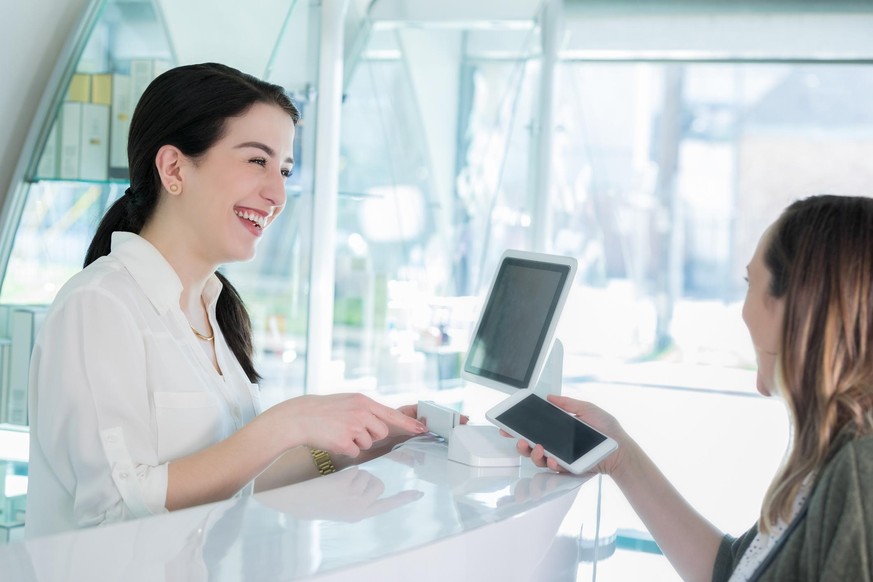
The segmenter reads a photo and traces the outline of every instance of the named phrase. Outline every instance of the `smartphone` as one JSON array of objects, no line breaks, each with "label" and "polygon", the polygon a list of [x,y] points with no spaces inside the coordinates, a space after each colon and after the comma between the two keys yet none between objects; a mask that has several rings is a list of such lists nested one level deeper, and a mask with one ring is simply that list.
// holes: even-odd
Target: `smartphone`
[{"label": "smartphone", "polygon": [[554,458],[559,465],[572,473],[581,474],[588,470],[618,448],[616,441],[593,428],[576,417],[528,390],[520,390],[519,392],[495,406],[486,412],[486,418],[491,422],[513,436],[526,440],[531,446],[542,444],[548,457]]}]

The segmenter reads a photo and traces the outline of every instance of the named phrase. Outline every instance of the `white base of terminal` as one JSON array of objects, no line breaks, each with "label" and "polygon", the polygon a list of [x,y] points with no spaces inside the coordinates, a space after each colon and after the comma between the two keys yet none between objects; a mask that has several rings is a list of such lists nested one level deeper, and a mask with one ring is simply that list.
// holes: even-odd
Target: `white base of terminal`
[{"label": "white base of terminal", "polygon": [[[499,434],[497,427],[492,425],[461,425],[459,417],[448,425],[453,426],[448,441],[448,460],[474,467],[520,467],[520,457],[516,449],[517,439],[505,437]],[[563,366],[563,346],[559,339],[555,339],[540,375],[533,388],[533,392],[545,399],[550,394],[560,395],[562,390]],[[435,417],[439,411],[430,413]]]},{"label": "white base of terminal", "polygon": [[456,462],[475,467],[515,467],[520,465],[520,457],[516,450],[516,439],[503,437],[494,425],[457,425],[452,431],[448,444],[448,459]]}]

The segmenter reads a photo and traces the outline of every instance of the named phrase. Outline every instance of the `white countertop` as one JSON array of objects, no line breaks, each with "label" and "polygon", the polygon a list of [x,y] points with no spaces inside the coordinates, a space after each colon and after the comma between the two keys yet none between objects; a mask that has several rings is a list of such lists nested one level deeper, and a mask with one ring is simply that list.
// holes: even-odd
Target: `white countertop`
[{"label": "white countertop", "polygon": [[394,580],[549,580],[549,572],[575,566],[576,553],[553,543],[584,479],[540,470],[524,459],[520,468],[475,469],[446,459],[446,444],[434,436],[413,439],[382,458],[324,477],[263,493],[143,519],[0,546],[0,571],[3,579],[25,582],[199,580]]}]

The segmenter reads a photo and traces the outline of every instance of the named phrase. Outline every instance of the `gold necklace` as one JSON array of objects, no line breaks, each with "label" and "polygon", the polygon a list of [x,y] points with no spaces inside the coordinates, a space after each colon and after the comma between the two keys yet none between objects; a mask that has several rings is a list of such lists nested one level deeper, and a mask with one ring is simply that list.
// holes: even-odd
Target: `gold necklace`
[{"label": "gold necklace", "polygon": [[194,334],[200,339],[206,341],[213,341],[214,339],[214,333],[211,335],[207,336],[201,333],[197,330],[192,325],[188,324]]}]

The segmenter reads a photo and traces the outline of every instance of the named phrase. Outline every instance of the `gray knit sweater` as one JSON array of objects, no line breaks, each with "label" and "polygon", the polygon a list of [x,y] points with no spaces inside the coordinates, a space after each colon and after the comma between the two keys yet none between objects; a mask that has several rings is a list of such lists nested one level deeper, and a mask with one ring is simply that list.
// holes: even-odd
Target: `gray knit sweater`
[{"label": "gray knit sweater", "polygon": [[[804,508],[789,529],[758,570],[754,579],[759,582],[830,581],[850,582],[873,581],[873,436],[852,439],[849,435],[842,435],[835,447],[836,452],[822,469]],[[713,582],[727,581],[745,551],[757,533],[757,525],[737,539],[725,535],[718,552],[713,572]]]}]

